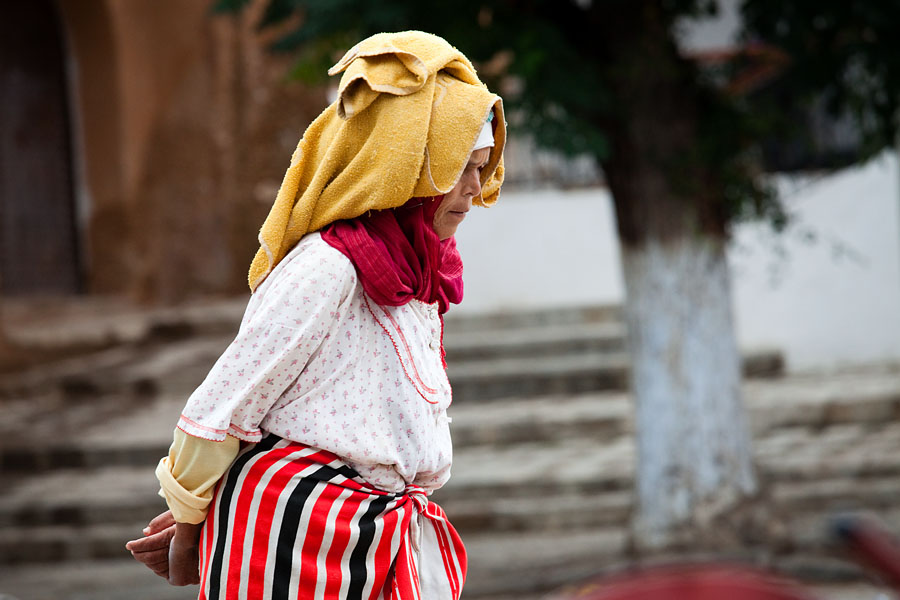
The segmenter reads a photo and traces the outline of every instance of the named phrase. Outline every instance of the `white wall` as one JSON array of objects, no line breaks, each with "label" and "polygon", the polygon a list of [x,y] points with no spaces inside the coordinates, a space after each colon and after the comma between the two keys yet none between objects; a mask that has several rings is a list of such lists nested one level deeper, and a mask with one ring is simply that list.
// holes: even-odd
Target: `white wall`
[{"label": "white wall", "polygon": [[777,237],[760,224],[738,227],[730,255],[738,332],[743,344],[768,345],[784,349],[791,369],[823,368],[887,360],[900,361],[900,190],[896,155],[890,154],[859,168],[850,169],[819,179],[779,180],[779,186],[795,224]]},{"label": "white wall", "polygon": [[[782,179],[777,182],[795,223],[779,237],[762,224],[739,225],[730,251],[737,330],[743,347],[774,347],[784,351],[791,371],[817,369],[873,362],[900,361],[900,169],[893,153],[863,167],[846,170],[824,178]],[[605,188],[568,191],[557,190],[505,192],[494,208],[473,210],[456,235],[465,264],[466,299],[454,312],[473,313],[623,302],[624,292],[611,201]]]},{"label": "white wall", "polygon": [[465,299],[454,311],[463,312],[488,312],[548,307],[620,303],[624,294],[614,216],[610,198],[605,188],[592,188],[571,191],[549,190],[526,192],[502,192],[497,204],[487,209],[474,207],[457,231],[456,238],[464,263]]}]

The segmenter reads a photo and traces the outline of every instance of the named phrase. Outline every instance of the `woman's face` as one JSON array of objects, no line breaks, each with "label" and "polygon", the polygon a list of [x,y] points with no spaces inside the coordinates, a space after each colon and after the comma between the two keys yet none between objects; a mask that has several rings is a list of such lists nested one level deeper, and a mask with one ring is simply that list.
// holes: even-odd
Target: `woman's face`
[{"label": "woman's face", "polygon": [[433,227],[440,239],[444,240],[454,235],[458,226],[464,219],[472,204],[472,199],[481,193],[480,173],[490,157],[490,148],[484,148],[473,151],[460,179],[454,188],[445,195],[434,216]]}]

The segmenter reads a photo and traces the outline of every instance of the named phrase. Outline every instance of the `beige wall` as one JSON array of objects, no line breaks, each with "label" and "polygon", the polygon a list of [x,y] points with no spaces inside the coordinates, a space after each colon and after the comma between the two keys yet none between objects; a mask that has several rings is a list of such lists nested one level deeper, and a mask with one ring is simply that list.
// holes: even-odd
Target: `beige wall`
[{"label": "beige wall", "polygon": [[271,55],[254,26],[260,6],[239,17],[209,15],[209,0],[58,0],[72,54],[76,151],[81,154],[83,188],[88,217],[86,227],[89,289],[96,294],[130,294],[148,301],[171,302],[193,295],[245,290],[244,273],[256,248],[256,231],[264,218],[295,145],[307,124],[325,107],[324,93],[284,81],[290,59]]},{"label": "beige wall", "polygon": [[128,237],[126,211],[122,203],[121,126],[118,74],[110,16],[104,2],[64,0],[58,3],[65,30],[68,45],[73,121],[73,151],[80,158],[76,161],[80,210],[87,215],[82,236],[90,289],[106,292],[115,291],[127,278],[128,252],[127,248],[105,260],[100,271],[94,268],[96,262],[95,251],[107,231],[117,231]]}]

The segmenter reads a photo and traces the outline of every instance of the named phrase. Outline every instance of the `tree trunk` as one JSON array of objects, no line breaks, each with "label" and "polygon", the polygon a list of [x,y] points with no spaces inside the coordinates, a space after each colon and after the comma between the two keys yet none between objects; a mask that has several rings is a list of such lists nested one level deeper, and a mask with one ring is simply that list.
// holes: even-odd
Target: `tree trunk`
[{"label": "tree trunk", "polygon": [[651,549],[675,545],[706,546],[714,525],[718,527],[720,514],[756,492],[748,430],[740,395],[740,363],[734,337],[730,301],[728,272],[722,241],[704,237],[685,237],[664,243],[650,241],[638,247],[623,247],[623,264],[628,300],[625,310],[631,349],[638,438],[637,510],[634,523],[635,541],[638,548]]},{"label": "tree trunk", "polygon": [[[645,0],[620,4],[600,35],[609,67],[603,72],[615,104],[624,108],[606,126],[612,150],[602,165],[615,202],[627,295],[625,311],[629,334],[638,441],[637,504],[633,522],[634,544],[638,551],[677,547],[700,550],[735,546],[746,539],[747,511],[757,490],[748,428],[740,396],[740,363],[732,322],[728,271],[724,251],[727,235],[725,191],[714,156],[702,146],[701,119],[707,99],[697,85],[693,66],[681,57],[671,35],[671,16],[659,0]],[[715,539],[724,532],[729,541]]]}]

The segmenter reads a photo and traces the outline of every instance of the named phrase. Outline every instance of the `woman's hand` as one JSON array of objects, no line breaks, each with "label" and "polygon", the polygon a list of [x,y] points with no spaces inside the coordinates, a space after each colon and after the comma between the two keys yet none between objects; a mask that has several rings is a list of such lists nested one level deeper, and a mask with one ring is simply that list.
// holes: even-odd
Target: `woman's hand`
[{"label": "woman's hand", "polygon": [[199,540],[202,524],[176,523],[170,511],[166,511],[153,519],[143,531],[145,537],[127,542],[126,547],[138,561],[144,564],[158,575],[167,579],[170,584],[180,586],[199,583]]},{"label": "woman's hand", "polygon": [[199,541],[202,524],[176,523],[174,536],[171,540],[168,552],[168,581],[171,585],[182,586],[200,583],[199,566]]},{"label": "woman's hand", "polygon": [[176,532],[176,524],[171,511],[166,511],[153,519],[143,531],[145,537],[127,542],[126,547],[137,561],[142,563],[158,575],[165,578],[169,578],[169,553],[170,543]]}]

